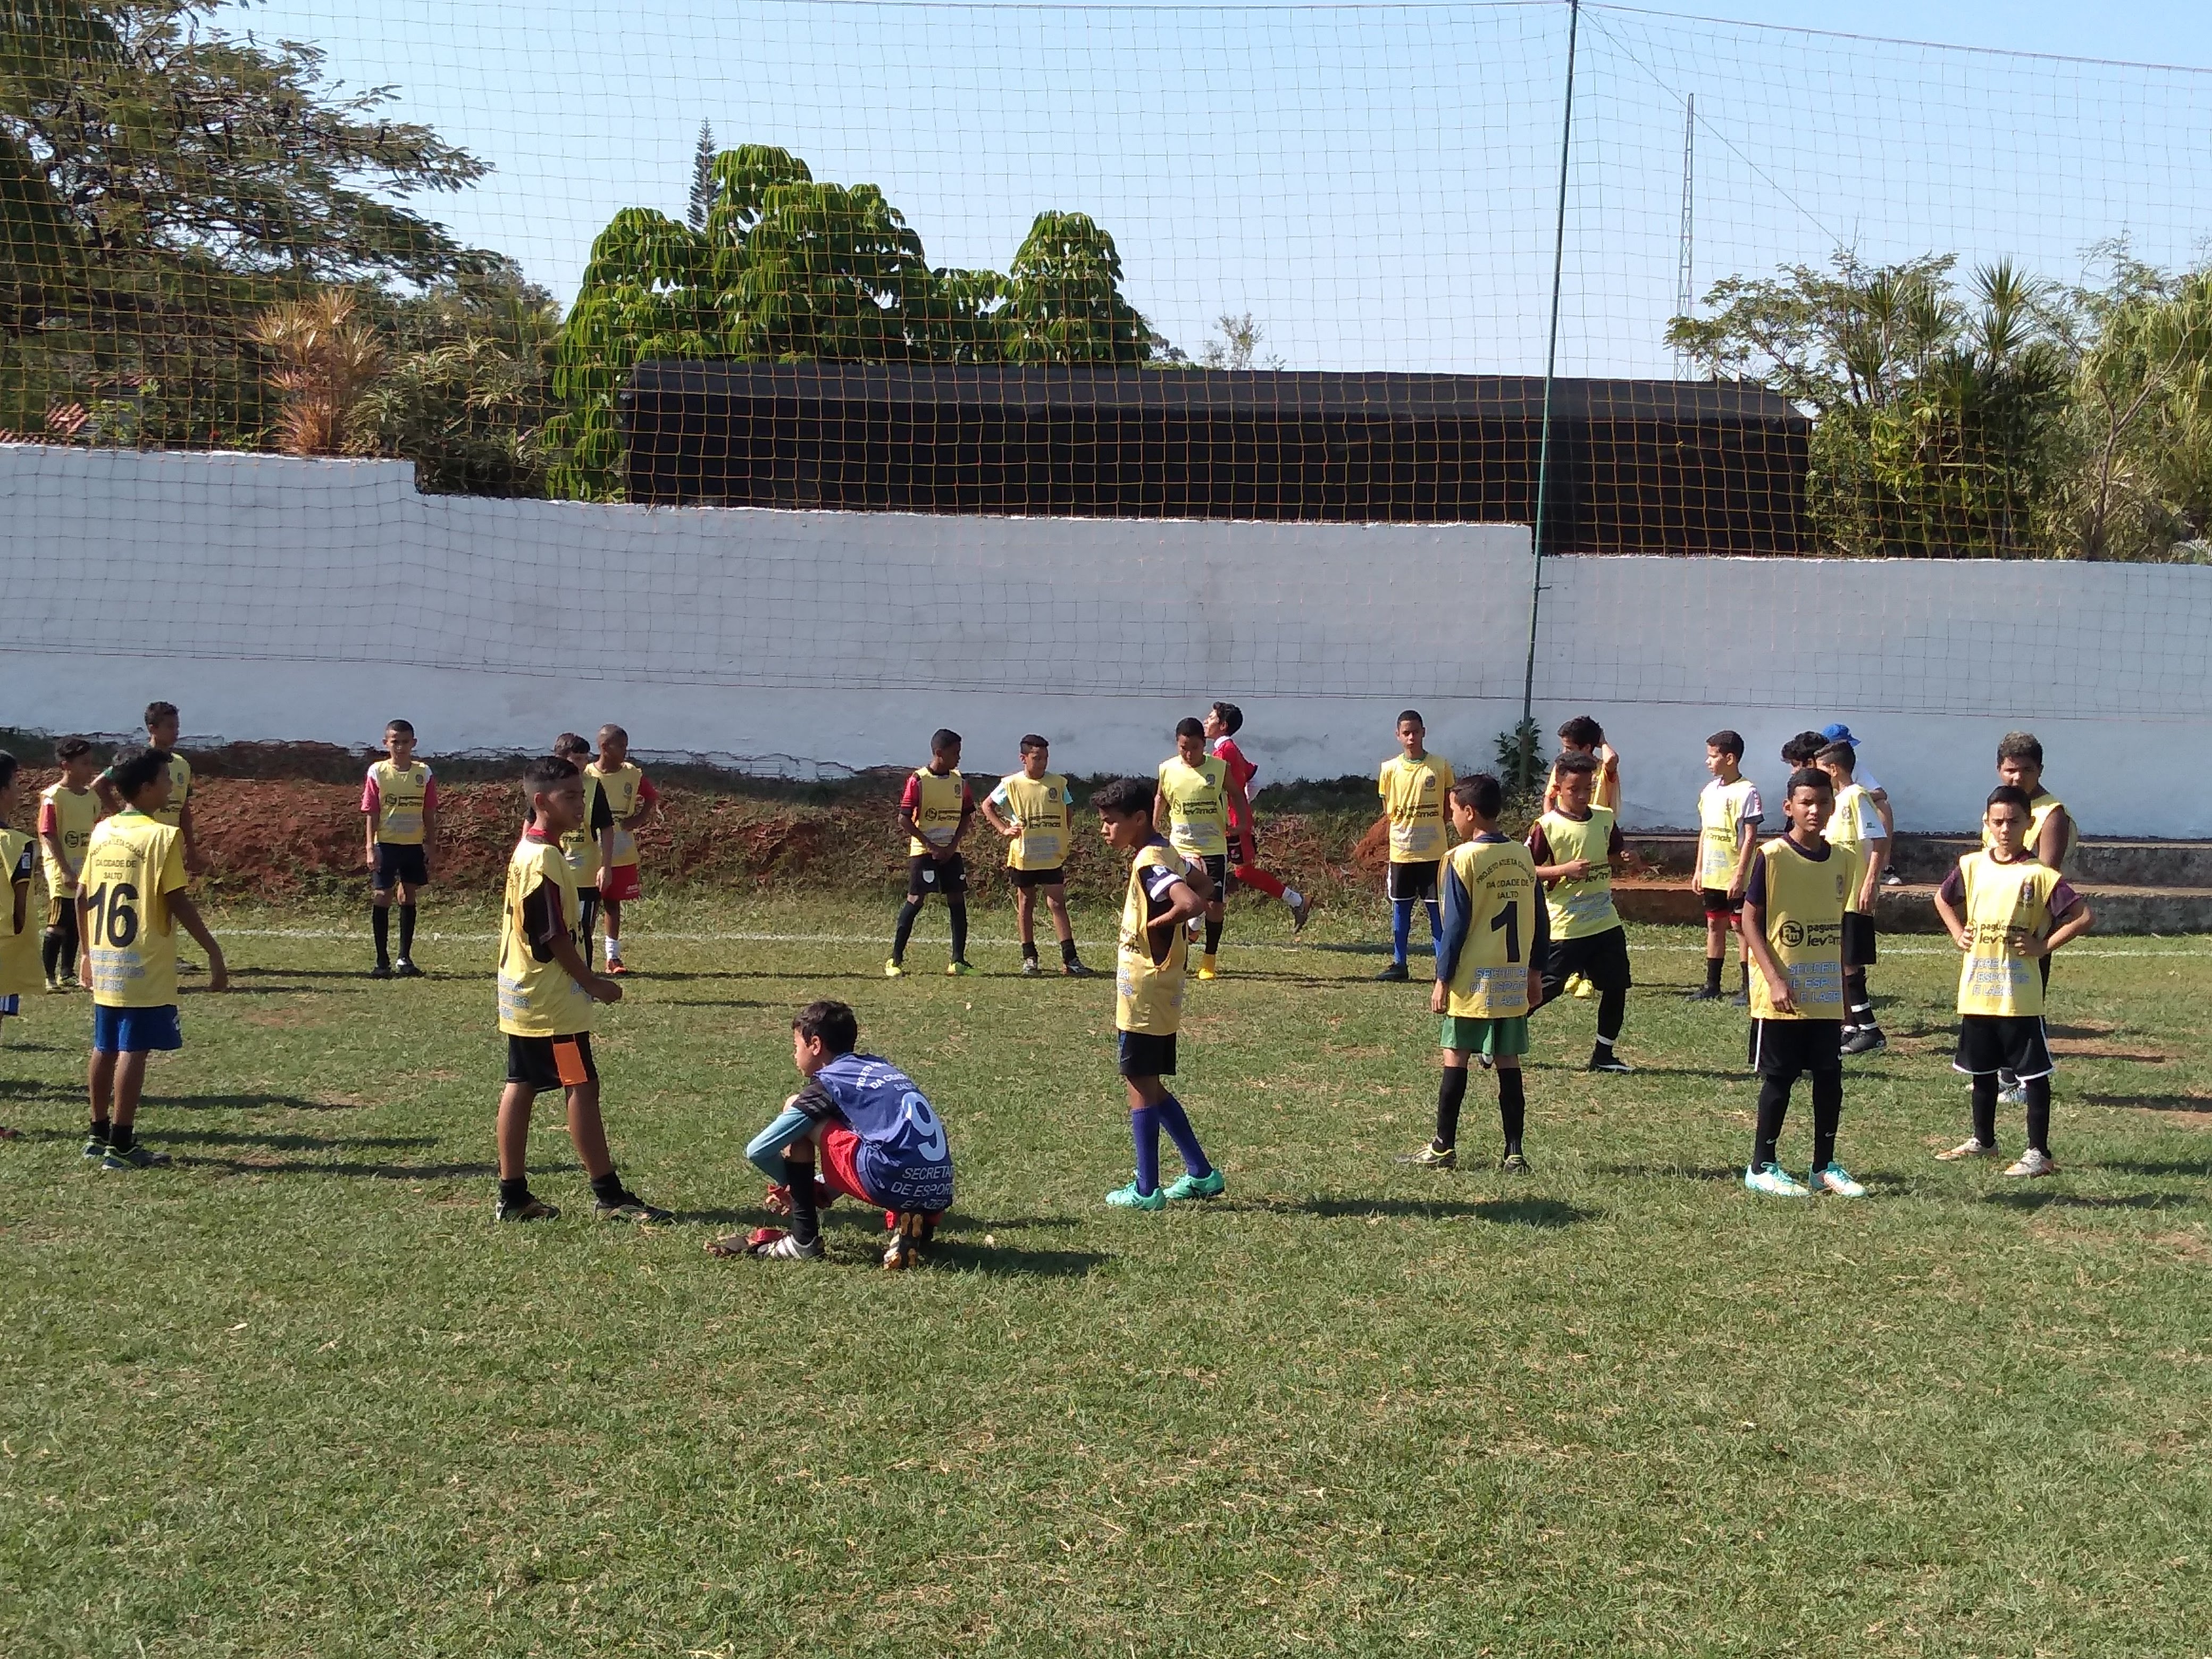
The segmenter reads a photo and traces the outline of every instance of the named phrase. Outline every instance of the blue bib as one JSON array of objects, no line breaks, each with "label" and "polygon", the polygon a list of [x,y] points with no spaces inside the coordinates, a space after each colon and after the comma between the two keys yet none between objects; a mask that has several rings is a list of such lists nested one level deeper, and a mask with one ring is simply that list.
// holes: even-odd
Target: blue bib
[{"label": "blue bib", "polygon": [[828,1093],[840,1116],[863,1143],[855,1161],[866,1186],[890,1207],[933,1212],[949,1208],[954,1194],[952,1163],[946,1131],[927,1098],[902,1072],[878,1057],[848,1054],[837,1058],[816,1074],[814,1080]]}]

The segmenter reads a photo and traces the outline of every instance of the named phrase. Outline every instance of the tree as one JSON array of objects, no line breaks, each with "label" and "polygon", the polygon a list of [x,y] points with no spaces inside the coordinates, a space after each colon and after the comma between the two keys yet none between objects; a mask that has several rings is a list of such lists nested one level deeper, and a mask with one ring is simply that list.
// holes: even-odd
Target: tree
[{"label": "tree", "polygon": [[703,231],[716,194],[713,167],[716,155],[711,125],[702,118],[695,149],[693,173],[687,212],[687,223],[693,231]]},{"label": "tree", "polygon": [[1048,211],[1037,215],[1009,270],[1005,323],[1007,358],[1015,362],[1143,362],[1151,354],[1152,330],[1121,293],[1122,264],[1113,239],[1086,214]]},{"label": "tree", "polygon": [[1216,334],[1199,353],[1198,362],[1207,368],[1247,371],[1257,368],[1279,370],[1285,367],[1281,356],[1270,353],[1262,360],[1258,352],[1266,335],[1249,312],[1240,315],[1221,314],[1215,321]]},{"label": "tree", "polygon": [[385,349],[375,331],[356,315],[356,296],[343,288],[330,287],[302,299],[282,302],[265,310],[251,330],[251,338],[273,353],[281,366],[270,380],[285,396],[277,426],[278,446],[287,453],[302,457],[337,454],[356,403],[382,368]]}]

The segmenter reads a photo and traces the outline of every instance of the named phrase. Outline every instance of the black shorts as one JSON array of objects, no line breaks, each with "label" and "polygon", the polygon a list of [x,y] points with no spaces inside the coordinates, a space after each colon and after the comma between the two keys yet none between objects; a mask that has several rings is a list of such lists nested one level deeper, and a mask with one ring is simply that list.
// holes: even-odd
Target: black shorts
[{"label": "black shorts", "polygon": [[1840,1073],[1842,1068],[1841,1038],[1843,1025],[1839,1019],[1753,1019],[1750,1030],[1749,1061],[1753,1072],[1788,1085],[1804,1074]]},{"label": "black shorts", "polygon": [[402,845],[376,842],[376,856],[372,875],[372,888],[378,891],[388,891],[398,884],[417,886],[428,884],[428,878],[424,848],[421,845]]},{"label": "black shorts", "polygon": [[1187,860],[1194,860],[1203,866],[1212,884],[1212,902],[1224,900],[1228,890],[1230,862],[1227,854],[1184,854]]},{"label": "black shorts", "polygon": [[1551,940],[1542,978],[1543,1000],[1547,1004],[1559,995],[1568,979],[1580,974],[1601,992],[1627,991],[1632,983],[1625,927],[1616,927],[1597,934],[1566,940]]},{"label": "black shorts", "polygon": [[585,1081],[598,1082],[598,1077],[588,1032],[568,1037],[508,1036],[507,1083],[524,1085],[539,1093],[568,1087],[561,1076],[561,1055],[556,1053],[556,1045],[574,1045]]},{"label": "black shorts", "polygon": [[1118,1033],[1118,1072],[1123,1078],[1167,1077],[1176,1073],[1176,1036],[1122,1031]]},{"label": "black shorts", "polygon": [[1732,920],[1741,915],[1744,901],[1741,896],[1731,899],[1726,890],[1700,889],[1700,894],[1707,920]]},{"label": "black shorts", "polygon": [[2000,1016],[1961,1014],[1954,1069],[1975,1077],[2008,1071],[2023,1080],[2048,1077],[2054,1068],[2041,1016]]},{"label": "black shorts", "polygon": [[1859,968],[1875,964],[1877,961],[1876,927],[1871,915],[1847,912],[1843,918],[1841,945],[1843,963],[1847,968]]},{"label": "black shorts", "polygon": [[1441,860],[1421,862],[1391,862],[1389,866],[1388,893],[1392,902],[1434,901],[1437,899]]},{"label": "black shorts", "polygon": [[1054,866],[1048,869],[1028,869],[1009,868],[1008,872],[1012,885],[1018,889],[1065,886],[1065,866]]},{"label": "black shorts", "polygon": [[907,896],[911,900],[938,892],[948,897],[964,896],[967,888],[964,857],[957,854],[942,862],[927,855],[909,856]]}]

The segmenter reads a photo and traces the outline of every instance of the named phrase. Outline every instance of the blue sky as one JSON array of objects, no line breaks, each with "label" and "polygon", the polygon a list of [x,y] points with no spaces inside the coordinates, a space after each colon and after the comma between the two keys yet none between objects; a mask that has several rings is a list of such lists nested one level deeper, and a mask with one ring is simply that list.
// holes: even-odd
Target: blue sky
[{"label": "blue sky", "polygon": [[[710,119],[720,141],[784,143],[829,179],[877,181],[921,234],[934,264],[1005,267],[1037,210],[1088,210],[1118,239],[1131,297],[1173,341],[1196,349],[1217,314],[1251,313],[1290,368],[1514,371],[1540,369],[1549,290],[1566,8],[1553,0],[1485,5],[1135,9],[648,0],[617,9],[596,0],[275,0],[226,14],[226,24],[318,42],[347,82],[396,84],[404,110],[493,163],[489,181],[433,209],[468,239],[507,252],[565,301],[605,219],[632,204],[681,213],[697,122]],[[2167,263],[2201,257],[2212,167],[2212,74],[2035,59],[2039,52],[2212,66],[2212,6],[1860,3],[1847,17],[1858,39],[1803,33],[1838,22],[1838,6],[1741,0],[1729,23],[1603,6],[1584,9],[1562,308],[1561,366],[1570,372],[1667,373],[1662,332],[1677,290],[1686,100],[1696,98],[1693,286],[1853,246],[1872,258],[1955,250],[1968,262],[2009,255],[2055,280],[2078,280],[2089,247],[2115,234]]]}]

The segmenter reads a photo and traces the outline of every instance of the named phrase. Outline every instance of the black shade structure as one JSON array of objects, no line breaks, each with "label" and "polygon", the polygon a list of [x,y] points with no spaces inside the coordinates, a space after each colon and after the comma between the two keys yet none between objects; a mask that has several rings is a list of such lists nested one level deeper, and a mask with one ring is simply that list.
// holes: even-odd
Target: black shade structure
[{"label": "black shade structure", "polygon": [[[1530,523],[1534,514],[1544,382],[1538,377],[1155,369],[1102,366],[976,367],[656,362],[639,365],[621,398],[633,502],[987,514],[1279,521]],[[1564,380],[1555,382],[1547,553],[1790,554],[1810,550],[1803,503],[1809,423],[1790,403],[1762,387],[1736,382]]]}]

